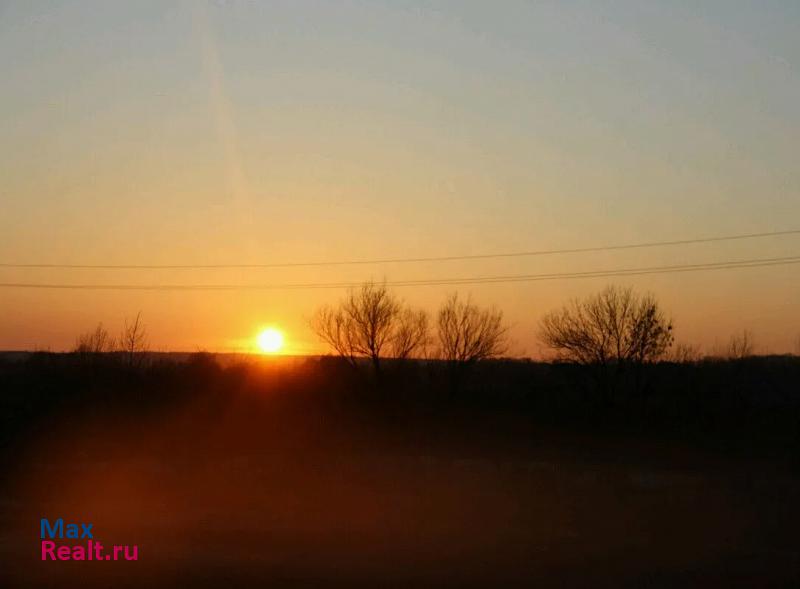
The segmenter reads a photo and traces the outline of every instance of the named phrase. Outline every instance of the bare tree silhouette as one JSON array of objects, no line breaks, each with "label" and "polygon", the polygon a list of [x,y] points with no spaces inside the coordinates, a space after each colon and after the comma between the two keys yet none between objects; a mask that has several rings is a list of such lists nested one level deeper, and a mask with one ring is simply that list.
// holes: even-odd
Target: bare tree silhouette
[{"label": "bare tree silhouette", "polygon": [[402,359],[408,358],[417,353],[424,353],[429,343],[429,321],[428,314],[422,310],[413,310],[409,308],[403,308],[398,316],[393,341],[393,356]]},{"label": "bare tree silhouette", "polygon": [[146,331],[141,321],[141,313],[140,311],[132,322],[125,320],[124,327],[119,340],[121,352],[124,352],[127,365],[132,368],[140,366],[144,358],[144,354],[148,349]]},{"label": "bare tree silhouette", "polygon": [[338,354],[349,361],[352,366],[358,367],[357,358],[369,358],[376,375],[380,375],[382,358],[389,357],[404,359],[424,349],[428,340],[428,318],[424,311],[414,311],[389,292],[385,285],[366,282],[360,288],[351,290],[345,298],[336,307],[326,306],[319,309],[310,322],[313,331]]},{"label": "bare tree silhouette", "polygon": [[501,355],[507,350],[507,328],[503,323],[503,312],[495,308],[481,308],[472,303],[471,299],[461,300],[456,292],[445,299],[438,312],[437,325],[437,332],[439,343],[439,356],[447,362],[450,378],[451,392],[456,392],[468,367],[476,362]]},{"label": "bare tree silhouette", "polygon": [[559,310],[545,315],[541,322],[541,338],[545,344],[559,352],[563,358],[592,368],[596,379],[607,402],[611,402],[621,376],[632,367],[637,390],[644,387],[642,366],[662,358],[673,342],[673,327],[671,321],[666,319],[653,295],[636,295],[632,289],[609,286],[598,294],[585,300],[576,300]]},{"label": "bare tree silhouette", "polygon": [[503,312],[493,307],[483,309],[473,304],[469,298],[465,301],[459,299],[458,294],[454,293],[447,298],[439,309],[437,328],[440,356],[450,362],[470,363],[498,356],[505,352],[507,328],[503,324]]},{"label": "bare tree silhouette", "polygon": [[113,339],[105,328],[102,323],[98,323],[94,331],[90,331],[80,335],[77,339],[73,352],[81,354],[97,354],[114,351],[115,343]]},{"label": "bare tree silhouette", "polygon": [[743,330],[741,333],[731,336],[728,346],[726,355],[728,359],[735,360],[741,360],[753,355],[755,348],[753,334],[748,330]]}]

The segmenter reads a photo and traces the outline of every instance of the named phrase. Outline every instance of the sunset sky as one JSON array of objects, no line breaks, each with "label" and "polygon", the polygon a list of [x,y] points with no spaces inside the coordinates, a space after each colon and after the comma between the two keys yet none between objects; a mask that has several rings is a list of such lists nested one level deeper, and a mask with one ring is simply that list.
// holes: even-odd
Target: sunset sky
[{"label": "sunset sky", "polygon": [[[270,263],[480,254],[607,245],[800,229],[800,2],[768,0],[565,2],[189,2],[0,2],[0,263],[178,265]],[[287,354],[324,352],[306,324],[318,305],[340,299],[345,289],[189,291],[50,290],[0,287],[0,350],[70,349],[78,334],[102,321],[113,333],[140,310],[154,350],[250,351],[261,327],[274,326],[285,332]],[[653,249],[426,263],[254,269],[115,270],[0,267],[0,283],[99,284],[266,284],[418,279],[549,273],[800,255],[800,235]],[[800,264],[771,267],[629,277],[612,281],[655,293],[675,321],[677,341],[702,344],[708,352],[745,328],[753,332],[758,352],[800,351]],[[609,278],[461,286],[477,302],[501,307],[511,325],[513,355],[538,356],[537,323],[544,312],[605,287]],[[396,289],[408,302],[433,311],[453,286],[417,286]]]}]

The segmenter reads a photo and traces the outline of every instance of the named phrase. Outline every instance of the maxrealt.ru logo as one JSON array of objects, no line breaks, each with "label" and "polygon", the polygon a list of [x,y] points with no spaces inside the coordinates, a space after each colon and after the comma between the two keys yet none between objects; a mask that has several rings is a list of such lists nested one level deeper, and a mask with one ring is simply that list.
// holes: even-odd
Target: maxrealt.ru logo
[{"label": "maxrealt.ru logo", "polygon": [[[52,523],[43,517],[40,522],[41,550],[41,560],[62,560],[91,561],[127,560],[134,561],[138,560],[138,545],[114,545],[106,552],[102,543],[94,538],[92,523],[65,523],[61,517]],[[56,541],[83,540],[84,544],[76,543],[64,543],[60,544]]]}]

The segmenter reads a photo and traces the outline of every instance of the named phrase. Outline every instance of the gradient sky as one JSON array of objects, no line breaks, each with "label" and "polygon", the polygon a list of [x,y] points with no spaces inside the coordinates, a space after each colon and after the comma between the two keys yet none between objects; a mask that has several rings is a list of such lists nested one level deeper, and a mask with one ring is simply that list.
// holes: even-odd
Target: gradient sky
[{"label": "gradient sky", "polygon": [[[787,1],[553,2],[40,2],[0,0],[0,262],[116,264],[212,264],[465,254],[599,245],[800,228],[800,2]],[[305,324],[317,306],[345,294],[335,290],[243,292],[127,292],[0,289],[0,349],[68,349],[77,335],[101,321],[116,333],[125,318],[141,310],[154,349],[230,351],[248,349],[260,325],[275,324],[285,330],[290,354],[322,351]],[[0,282],[123,283],[265,283],[418,278],[572,271],[800,254],[800,236],[721,244],[506,260],[300,269],[147,271],[0,269]],[[716,272],[635,277],[617,281],[657,295],[676,322],[677,340],[701,344],[709,351],[743,328],[753,331],[759,351],[796,351],[800,334],[800,265]],[[478,302],[501,306],[512,326],[513,354],[538,355],[536,325],[543,312],[604,287],[607,278],[463,287]],[[433,310],[451,288],[427,286],[398,290],[407,301]]]}]

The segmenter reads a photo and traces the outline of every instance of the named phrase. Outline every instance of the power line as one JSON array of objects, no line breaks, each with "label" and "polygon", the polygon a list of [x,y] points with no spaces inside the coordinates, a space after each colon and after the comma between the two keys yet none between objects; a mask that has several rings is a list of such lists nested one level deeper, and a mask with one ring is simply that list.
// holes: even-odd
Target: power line
[{"label": "power line", "polygon": [[[422,286],[451,286],[477,284],[490,284],[588,278],[602,278],[704,271],[790,265],[800,263],[800,255],[783,257],[725,261],[697,264],[688,264],[574,272],[545,274],[501,275],[495,276],[387,281],[385,285],[395,287]],[[0,283],[0,288],[88,290],[151,291],[280,290],[328,289],[357,287],[361,282],[339,282],[333,283],[257,284],[72,284],[50,283]]]},{"label": "power line", "polygon": [[464,260],[494,259],[598,252],[663,247],[783,236],[800,234],[800,229],[697,238],[689,239],[596,246],[574,248],[522,251],[487,254],[395,258],[386,258],[355,260],[315,261],[297,262],[231,264],[67,264],[45,263],[20,263],[0,262],[0,268],[80,269],[125,270],[196,269],[242,269],[341,266],[352,265],[402,264],[428,262],[440,262]]}]

